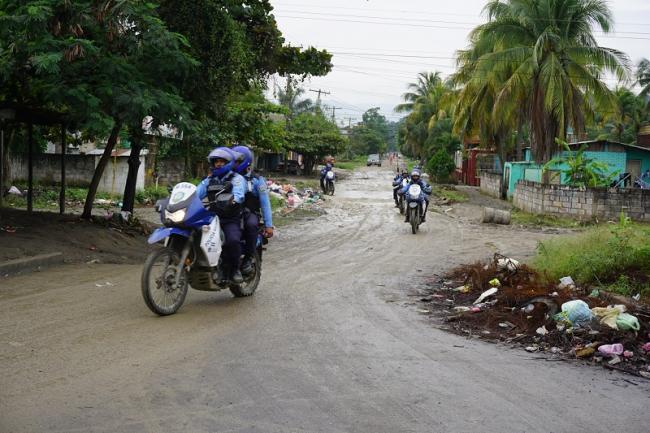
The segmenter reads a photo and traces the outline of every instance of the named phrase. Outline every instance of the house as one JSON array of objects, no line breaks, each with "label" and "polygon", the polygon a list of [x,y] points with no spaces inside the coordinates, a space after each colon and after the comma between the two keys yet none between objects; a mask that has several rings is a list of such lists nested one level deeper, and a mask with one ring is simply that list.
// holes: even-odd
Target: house
[{"label": "house", "polygon": [[480,148],[480,140],[478,136],[464,139],[463,151],[457,151],[454,157],[456,166],[455,173],[456,179],[463,184],[471,186],[479,186],[482,172],[501,173],[499,159],[494,150]]},{"label": "house", "polygon": [[[607,174],[621,175],[626,173],[630,174],[629,181],[620,186],[629,186],[645,172],[650,169],[650,147],[645,147],[638,145],[627,144],[606,140],[594,140],[569,143],[570,148],[575,151],[585,147],[585,156],[590,159],[606,163],[608,167]],[[516,183],[522,180],[541,182],[545,178],[543,166],[532,161],[530,149],[525,150],[525,161],[506,163],[503,179],[508,186],[508,198],[513,195]],[[568,179],[563,175],[552,175],[558,173],[567,168],[563,163],[548,170],[549,174],[545,177],[546,183],[565,184]],[[560,155],[567,153],[561,152]]]}]

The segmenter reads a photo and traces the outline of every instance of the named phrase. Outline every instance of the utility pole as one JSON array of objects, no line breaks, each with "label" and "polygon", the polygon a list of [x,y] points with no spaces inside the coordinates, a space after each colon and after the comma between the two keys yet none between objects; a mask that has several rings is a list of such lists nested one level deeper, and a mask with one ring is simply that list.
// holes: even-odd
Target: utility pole
[{"label": "utility pole", "polygon": [[335,111],[338,109],[342,109],[342,107],[337,107],[333,106],[331,107],[332,111],[332,121],[335,122]]},{"label": "utility pole", "polygon": [[351,123],[353,119],[352,117],[348,117],[346,118],[348,121],[348,127],[350,130],[351,126]]},{"label": "utility pole", "polygon": [[328,95],[329,95],[332,93],[327,91],[321,90],[320,88],[317,90],[313,89],[309,89],[309,91],[316,93],[318,93],[317,102],[317,106],[321,106],[320,105],[321,94]]}]

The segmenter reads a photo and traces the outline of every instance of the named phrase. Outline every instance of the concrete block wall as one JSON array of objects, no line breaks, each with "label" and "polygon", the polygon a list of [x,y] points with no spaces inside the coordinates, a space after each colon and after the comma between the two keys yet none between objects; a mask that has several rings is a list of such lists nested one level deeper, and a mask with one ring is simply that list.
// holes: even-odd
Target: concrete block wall
[{"label": "concrete block wall", "polygon": [[501,188],[503,180],[503,176],[500,174],[498,174],[483,172],[480,177],[480,188],[481,192],[494,197],[501,198]]},{"label": "concrete block wall", "polygon": [[617,219],[622,211],[630,218],[637,221],[650,221],[650,190],[632,189],[619,190],[599,189],[578,189],[565,186],[549,185],[527,181],[521,181],[516,185],[513,200],[514,206],[527,212],[539,214],[548,214],[562,216],[568,216],[583,220],[592,219]]}]

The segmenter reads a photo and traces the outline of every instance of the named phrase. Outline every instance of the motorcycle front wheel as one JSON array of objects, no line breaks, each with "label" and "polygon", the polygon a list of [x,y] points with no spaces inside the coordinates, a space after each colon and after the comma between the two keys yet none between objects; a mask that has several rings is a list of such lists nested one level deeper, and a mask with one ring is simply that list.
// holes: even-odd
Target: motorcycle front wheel
[{"label": "motorcycle front wheel", "polygon": [[420,216],[417,208],[411,208],[409,209],[410,215],[410,221],[412,230],[412,234],[416,234],[419,228],[420,220]]},{"label": "motorcycle front wheel", "polygon": [[248,275],[243,275],[245,281],[240,285],[234,285],[230,286],[230,290],[232,294],[236,297],[247,297],[253,295],[257,288],[260,281],[261,275],[261,262],[259,252],[257,252],[253,258],[253,271]]},{"label": "motorcycle front wheel", "polygon": [[175,251],[168,247],[166,247],[150,253],[145,262],[141,279],[141,290],[145,303],[150,310],[156,314],[163,316],[170,315],[176,313],[183,303],[188,291],[188,276],[186,270],[182,268],[178,284],[176,284],[176,279],[180,257]]}]

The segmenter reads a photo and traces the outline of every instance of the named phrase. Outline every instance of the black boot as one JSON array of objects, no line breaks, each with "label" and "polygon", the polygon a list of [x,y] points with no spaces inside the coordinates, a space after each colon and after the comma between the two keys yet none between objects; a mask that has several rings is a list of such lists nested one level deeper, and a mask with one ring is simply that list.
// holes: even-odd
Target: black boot
[{"label": "black boot", "polygon": [[226,271],[222,265],[218,267],[217,271],[215,273],[215,277],[214,277],[217,283],[217,284],[222,285],[226,284],[229,280]]},{"label": "black boot", "polygon": [[243,283],[244,280],[241,271],[238,269],[236,269],[232,274],[231,281],[236,284],[240,284]]},{"label": "black boot", "polygon": [[250,275],[254,270],[253,264],[253,260],[251,256],[245,256],[240,267],[242,274],[246,275]]}]

